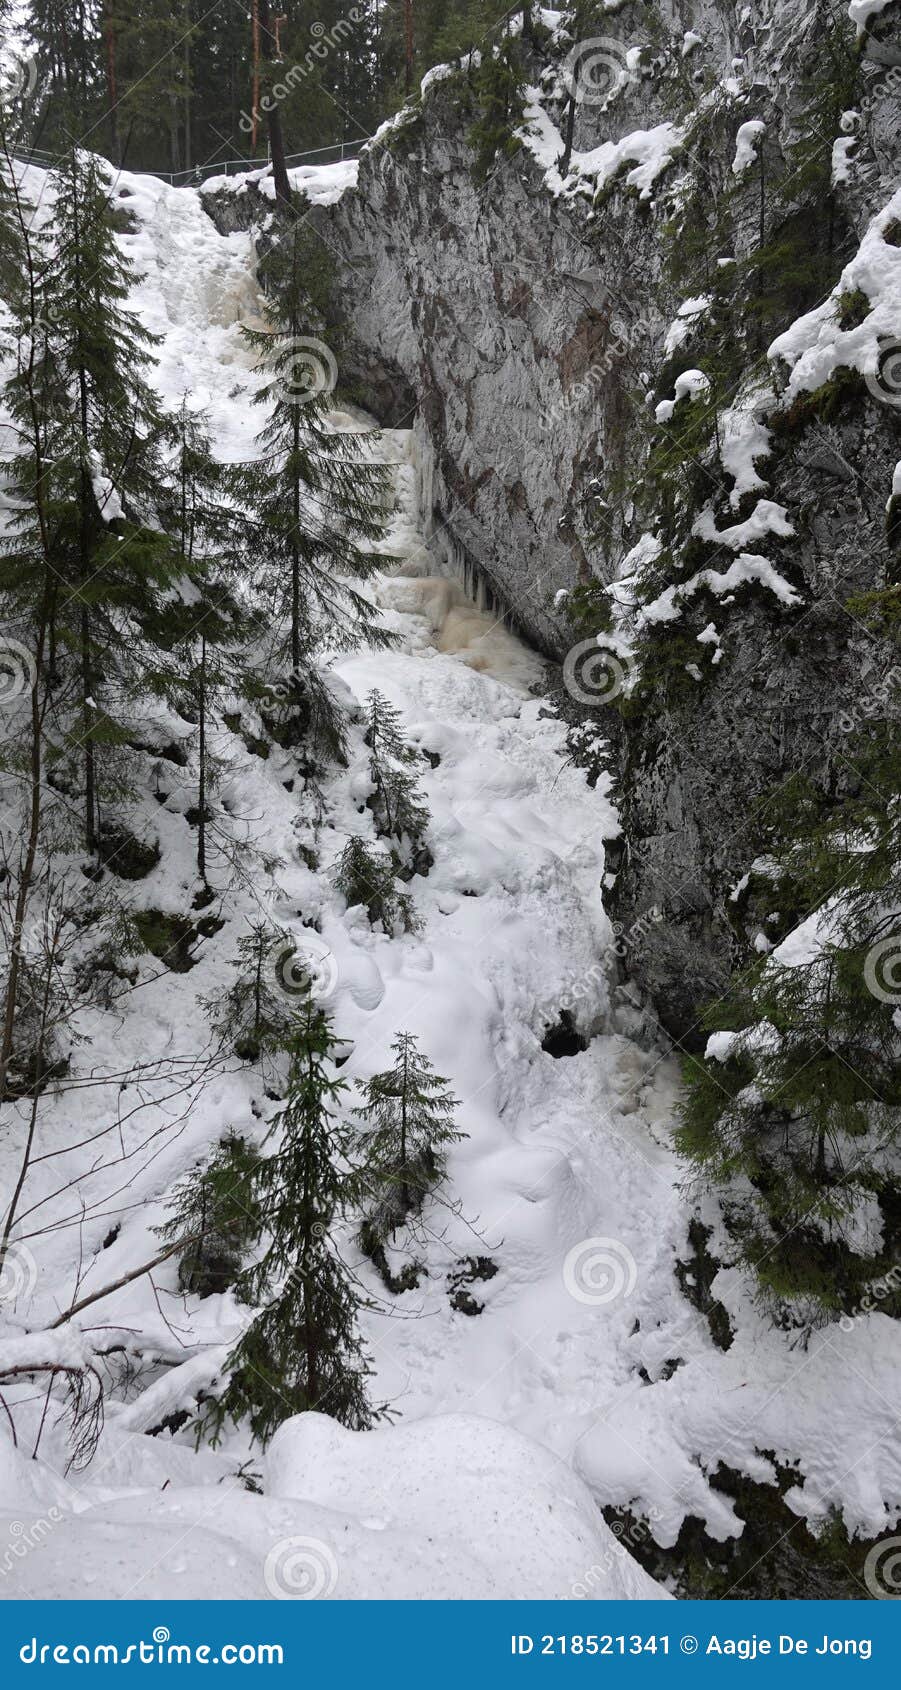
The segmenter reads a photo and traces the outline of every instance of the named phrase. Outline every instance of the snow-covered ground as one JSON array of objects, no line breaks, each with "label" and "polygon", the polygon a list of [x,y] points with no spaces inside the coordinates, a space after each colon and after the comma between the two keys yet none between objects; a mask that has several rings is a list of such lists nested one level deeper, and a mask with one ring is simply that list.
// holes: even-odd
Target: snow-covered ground
[{"label": "snow-covered ground", "polygon": [[[304,791],[295,755],[273,746],[265,760],[246,744],[254,721],[244,705],[243,733],[217,728],[213,750],[225,768],[218,797],[232,831],[260,854],[238,883],[221,857],[209,869],[222,929],[195,945],[196,967],[177,974],[142,956],[137,986],[110,1011],[82,1008],[73,1019],[72,1075],[113,1077],[41,1099],[38,1132],[43,1155],[29,1174],[1,1335],[11,1342],[154,1256],[171,1188],[231,1128],[259,1142],[276,1107],[257,1071],[238,1062],[201,1074],[210,1030],[200,1001],[232,983],[237,942],[263,910],[322,957],[323,993],[351,1053],[341,1075],[352,1082],[386,1066],[397,1031],[411,1030],[462,1102],[446,1200],[427,1212],[420,1288],[392,1298],[356,1251],[350,1226],[341,1243],[374,1299],[363,1323],[375,1370],[371,1394],[392,1406],[396,1423],[354,1435],[314,1415],[287,1424],[263,1460],[237,1432],[216,1452],[195,1453],[189,1432],[147,1434],[215,1379],[244,1318],[231,1296],[181,1297],[171,1261],[93,1304],[83,1324],[125,1332],[137,1377],[108,1400],[106,1425],[92,1466],[67,1475],[64,1429],[49,1416],[33,1463],[44,1398],[33,1384],[9,1392],[21,1446],[14,1452],[0,1415],[0,1596],[645,1596],[658,1593],[602,1520],[600,1505],[645,1515],[660,1544],[671,1544],[689,1512],[723,1538],[741,1524],[709,1481],[720,1461],[762,1479],[775,1476],[767,1451],[800,1468],[790,1505],[816,1523],[833,1506],[867,1536],[892,1526],[901,1500],[901,1464],[893,1431],[901,1333],[877,1312],[819,1332],[803,1352],[753,1314],[740,1276],[724,1271],[715,1286],[737,1330],[729,1353],[719,1351],[674,1277],[691,1213],[669,1141],[678,1079],[673,1059],[642,1036],[642,1019],[613,981],[614,937],[601,903],[605,843],[618,829],[603,778],[594,790],[567,756],[565,730],[543,695],[543,665],[435,572],[417,527],[410,436],[392,430],[374,448],[395,467],[399,507],[389,549],[401,562],[375,589],[398,648],[341,657],[333,672],[358,702],[376,685],[400,711],[431,811],[431,871],[410,884],[423,930],[397,939],[372,932],[362,911],[346,911],[331,878],[348,834],[371,832],[361,728],[352,727],[349,766],[326,779],[321,800]],[[122,239],[144,274],[134,304],[162,341],[158,383],[172,406],[186,390],[208,409],[219,453],[247,458],[261,417],[248,403],[254,380],[239,327],[258,312],[250,238],[218,235],[194,192],[123,174],[118,187],[136,230]],[[162,844],[160,865],[124,889],[136,907],[188,915],[196,889],[190,784],[177,766],[147,755],[145,795],[132,824]],[[541,1043],[566,1010],[586,1046],[554,1057]],[[1,1184],[12,1183],[27,1105],[0,1145]],[[148,705],[148,741],[187,737],[187,724]]]}]

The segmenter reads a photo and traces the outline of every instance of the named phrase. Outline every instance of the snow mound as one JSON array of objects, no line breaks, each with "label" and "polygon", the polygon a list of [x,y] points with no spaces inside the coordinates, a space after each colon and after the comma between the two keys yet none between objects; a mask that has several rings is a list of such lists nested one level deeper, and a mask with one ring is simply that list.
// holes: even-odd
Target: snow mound
[{"label": "snow mound", "polygon": [[[575,1597],[651,1599],[664,1594],[630,1557],[604,1522],[588,1491],[564,1462],[514,1430],[472,1415],[450,1415],[364,1433],[349,1433],[327,1417],[309,1413],[283,1423],[266,1459],[266,1495],[250,1493],[223,1457],[195,1456],[150,1439],[133,1438],[114,1475],[123,1489],[96,1486],[80,1490],[54,1479],[52,1507],[36,1500],[45,1486],[33,1484],[34,1466],[5,1443],[0,1448],[5,1507],[0,1516],[0,1597],[11,1599],[171,1599],[183,1596],[188,1574],[193,1597],[205,1599],[563,1599]],[[177,1487],[159,1488],[175,1453],[179,1466]]]}]

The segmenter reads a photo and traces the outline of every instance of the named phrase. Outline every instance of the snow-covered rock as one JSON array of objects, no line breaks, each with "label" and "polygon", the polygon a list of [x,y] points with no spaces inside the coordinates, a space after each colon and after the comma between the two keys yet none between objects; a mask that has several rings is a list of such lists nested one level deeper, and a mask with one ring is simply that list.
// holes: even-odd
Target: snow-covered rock
[{"label": "snow-covered rock", "polygon": [[477,1416],[456,1415],[365,1433],[349,1433],[325,1416],[307,1415],[283,1423],[268,1455],[263,1496],[248,1491],[225,1459],[182,1452],[179,1464],[154,1440],[132,1438],[114,1478],[100,1467],[97,1480],[76,1489],[20,1455],[0,1433],[0,1599],[216,1599],[495,1599],[649,1599],[666,1594],[643,1572],[605,1524],[589,1491],[567,1466],[521,1434]]}]

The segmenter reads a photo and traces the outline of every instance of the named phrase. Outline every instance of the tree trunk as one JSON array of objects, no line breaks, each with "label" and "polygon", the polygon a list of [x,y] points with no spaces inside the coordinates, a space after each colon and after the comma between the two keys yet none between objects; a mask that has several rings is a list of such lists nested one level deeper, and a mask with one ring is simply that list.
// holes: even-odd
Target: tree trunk
[{"label": "tree trunk", "polygon": [[112,160],[116,165],[121,165],[119,145],[117,106],[118,102],[117,85],[117,60],[115,26],[112,17],[107,15],[104,24],[104,30],[106,49],[106,69],[109,129],[109,141]]},{"label": "tree trunk", "polygon": [[[569,170],[573,146],[575,114],[577,101],[575,86],[570,96],[567,109],[564,148],[559,168],[559,172],[562,177],[566,176]],[[574,63],[573,75],[575,84],[578,77],[579,63],[577,58]]]},{"label": "tree trunk", "polygon": [[192,71],[191,48],[191,20],[188,14],[186,21],[188,26],[185,32],[183,58],[183,79],[184,163],[186,170],[191,170],[193,162],[192,131],[192,96],[191,83]]},{"label": "tree trunk", "polygon": [[199,745],[198,749],[199,771],[198,794],[199,815],[198,828],[198,850],[197,859],[198,873],[205,888],[206,884],[206,852],[205,817],[206,795],[206,724],[205,720],[206,702],[206,636],[201,633],[201,660],[200,664],[198,709],[199,719]]},{"label": "tree trunk", "polygon": [[93,856],[97,843],[96,820],[96,776],[94,747],[92,737],[94,723],[92,697],[90,651],[90,626],[88,609],[85,605],[81,611],[80,630],[80,643],[85,791],[85,843],[87,852]]},{"label": "tree trunk", "polygon": [[404,0],[405,48],[405,94],[409,96],[412,90],[414,55],[414,33],[413,0]]},{"label": "tree trunk", "polygon": [[[291,191],[286,168],[284,142],[280,117],[277,104],[270,98],[270,105],[266,115],[270,157],[276,198],[287,204],[291,203]],[[274,41],[272,29],[269,0],[258,0],[259,22],[264,48],[268,57],[270,46]]]},{"label": "tree trunk", "polygon": [[[291,537],[292,567],[291,652],[292,670],[295,680],[299,679],[301,659],[300,628],[300,563],[298,537],[301,517],[301,496],[299,480],[295,472],[292,489],[292,506],[293,524]],[[295,461],[299,448],[300,428],[299,407],[295,405],[292,420],[292,432]]]},{"label": "tree trunk", "polygon": [[[48,624],[51,629],[51,666],[56,652],[52,618],[56,595],[55,583],[51,584],[51,539],[45,503],[44,409],[34,384],[36,338],[33,332],[28,336],[29,356],[24,374],[28,393],[34,461],[34,498],[45,568],[44,590],[37,620],[35,662],[31,699],[30,788],[28,830],[14,912],[9,967],[5,991],[2,1035],[0,1039],[0,1102],[4,1098],[15,1029],[15,1013],[21,964],[21,942],[38,848],[43,787],[42,752],[43,713],[47,702],[41,703],[44,650]],[[39,309],[37,279],[30,236],[30,224],[26,219],[15,171],[7,170],[16,218],[23,239],[29,292],[29,307],[32,326],[37,321]]]}]

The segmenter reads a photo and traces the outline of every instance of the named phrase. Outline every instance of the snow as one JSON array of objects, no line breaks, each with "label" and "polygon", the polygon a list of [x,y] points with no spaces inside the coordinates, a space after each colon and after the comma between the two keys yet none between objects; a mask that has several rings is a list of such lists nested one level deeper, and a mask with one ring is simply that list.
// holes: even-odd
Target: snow
[{"label": "snow", "polygon": [[710,389],[710,379],[700,370],[690,370],[683,373],[675,380],[674,399],[661,401],[655,408],[655,419],[661,425],[670,421],[680,400],[687,398],[692,400],[703,397]]},{"label": "snow", "polygon": [[758,158],[757,142],[765,132],[766,125],[760,118],[744,122],[739,128],[736,138],[736,148],[732,166],[732,175],[741,178]]},{"label": "snow", "polygon": [[684,301],[680,307],[676,318],[668,329],[664,344],[664,353],[668,358],[683,344],[697,324],[698,319],[706,313],[712,302],[712,295],[703,295]]},{"label": "snow", "polygon": [[721,530],[717,528],[712,506],[707,506],[695,520],[692,532],[697,536],[737,551],[772,533],[781,539],[794,536],[795,530],[783,507],[769,500],[760,499],[749,517],[744,521]]},{"label": "snow", "polygon": [[[358,185],[359,159],[345,159],[326,164],[297,166],[287,171],[290,186],[295,190],[302,192],[312,204],[330,205],[338,201],[347,190]],[[275,201],[275,188],[271,167],[267,165],[261,169],[206,178],[199,190],[200,194],[229,192],[238,194],[251,184],[264,199]],[[377,133],[381,135],[390,125],[383,124]]]},{"label": "snow", "polygon": [[737,507],[746,493],[763,489],[767,485],[756,468],[757,461],[766,458],[771,450],[771,434],[756,414],[755,407],[766,402],[763,394],[751,392],[721,416],[720,427],[721,444],[720,457],[724,468],[735,482],[729,499],[733,508]]},{"label": "snow", "polygon": [[831,180],[834,188],[848,183],[851,177],[851,163],[853,154],[857,144],[857,136],[839,136],[834,141],[832,151]]},{"label": "snow", "polygon": [[767,560],[752,554],[743,553],[723,572],[708,568],[698,572],[686,582],[672,585],[664,590],[657,599],[642,608],[641,615],[644,621],[652,624],[673,621],[679,617],[684,601],[704,589],[720,597],[750,583],[758,583],[772,592],[780,603],[787,608],[801,604],[800,596]]},{"label": "snow", "polygon": [[[0,1415],[0,1569],[14,1521],[47,1522],[0,1583],[0,1595],[261,1598],[308,1593],[311,1579],[330,1597],[658,1595],[603,1523],[601,1507],[643,1514],[660,1544],[672,1544],[689,1513],[721,1537],[741,1531],[729,1501],[711,1482],[719,1462],[772,1478],[761,1448],[799,1467],[791,1506],[817,1523],[833,1505],[852,1529],[873,1534],[892,1527],[901,1508],[901,1453],[893,1433],[901,1332],[876,1312],[823,1329],[803,1352],[756,1311],[739,1270],[724,1267],[714,1285],[736,1328],[731,1350],[721,1352],[675,1277],[693,1208],[671,1140],[680,1071],[616,977],[629,966],[629,934],[615,935],[601,902],[606,843],[619,835],[606,775],[592,788],[572,759],[538,659],[442,575],[438,555],[417,527],[416,457],[409,433],[387,430],[371,446],[393,468],[400,504],[387,549],[401,560],[373,591],[398,647],[335,658],[329,682],[358,704],[376,684],[400,712],[431,812],[432,870],[410,882],[423,931],[393,939],[344,906],[331,877],[349,832],[374,837],[366,805],[367,753],[358,721],[349,727],[349,762],[306,793],[296,756],[275,746],[264,761],[223,723],[212,734],[233,829],[259,852],[252,876],[232,885],[221,860],[210,867],[223,929],[195,946],[196,967],[179,975],[142,956],[137,986],[110,1010],[82,1007],[73,1016],[72,1078],[84,1084],[40,1098],[37,1131],[49,1158],[31,1171],[22,1209],[19,1298],[3,1303],[0,1358],[85,1354],[109,1327],[125,1328],[134,1384],[112,1384],[98,1454],[83,1472],[68,1472],[64,1427],[51,1416],[35,1462],[14,1451]],[[397,1422],[359,1435],[307,1416],[285,1425],[263,1463],[241,1430],[218,1451],[194,1450],[190,1429],[150,1432],[216,1382],[246,1315],[229,1292],[202,1300],[179,1293],[174,1261],[108,1294],[49,1338],[44,1330],[74,1299],[105,1288],[155,1255],[172,1188],[231,1127],[260,1144],[275,1110],[259,1072],[236,1061],[206,1071],[208,1024],[199,1000],[232,984],[236,943],[262,911],[305,943],[318,942],[330,960],[327,1001],[348,1055],[341,1076],[354,1083],[385,1066],[396,1031],[410,1029],[462,1102],[446,1198],[427,1213],[420,1288],[391,1298],[357,1250],[350,1221],[335,1238],[373,1300],[362,1321],[374,1368],[373,1397],[390,1403]],[[117,179],[135,230],[121,239],[144,273],[133,303],[161,341],[156,382],[172,409],[187,391],[207,407],[216,450],[229,459],[251,457],[260,417],[242,324],[260,321],[250,237],[218,235],[195,192],[124,173]],[[190,771],[151,758],[130,825],[162,845],[159,865],[125,890],[133,906],[189,914],[196,886]],[[668,589],[645,614],[669,622],[690,594],[757,584],[788,608],[799,599],[769,562],[740,549],[728,568]],[[748,483],[769,439],[749,411],[736,420],[729,471]],[[498,1272],[469,1286],[482,1311],[469,1316],[450,1302],[452,1277],[475,1257],[488,1257]],[[143,726],[148,744],[190,743],[190,726],[148,699]],[[3,1386],[29,1453],[42,1408],[32,1386]],[[580,1053],[556,1060],[541,1045],[565,1006],[587,1043]],[[625,561],[617,591],[628,601],[629,574],[660,556],[660,540],[646,533]],[[0,1143],[0,1179],[9,1188],[24,1105],[10,1106],[13,1129]],[[751,522],[754,539],[788,525],[782,508],[762,499]],[[244,1466],[260,1474],[263,1495],[244,1489]],[[743,549],[743,523],[716,536]],[[361,427],[358,413],[335,414],[335,428]]]},{"label": "snow", "polygon": [[525,122],[516,133],[527,150],[543,169],[545,186],[555,197],[586,193],[593,196],[604,188],[630,163],[633,167],[624,174],[625,185],[636,189],[641,200],[649,200],[658,178],[669,165],[682,145],[683,134],[675,124],[667,121],[649,130],[636,131],[615,142],[607,141],[586,152],[573,150],[569,170],[565,179],[559,174],[558,163],[564,151],[563,137],[543,106],[538,88],[528,88],[525,92]]},{"label": "snow", "polygon": [[849,15],[851,19],[857,26],[860,34],[864,33],[871,19],[879,15],[889,5],[889,0],[849,0]]},{"label": "snow", "polygon": [[[829,297],[816,309],[796,320],[769,348],[769,359],[783,361],[790,373],[783,398],[787,404],[799,393],[815,391],[830,380],[841,367],[859,371],[875,399],[896,406],[901,402],[901,384],[897,368],[899,353],[899,323],[901,319],[901,249],[884,240],[884,231],[901,217],[901,188],[871,222],[854,257],[849,262]],[[865,296],[870,308],[863,321],[848,330],[840,327],[839,313],[842,297],[859,292]]]},{"label": "snow", "polygon": [[593,1599],[649,1599],[667,1594],[638,1567],[604,1523],[587,1488],[553,1456],[516,1432],[474,1415],[438,1416],[415,1425],[351,1434],[324,1416],[309,1414],[284,1422],[265,1459],[265,1496],[246,1492],[232,1462],[211,1454],[199,1459],[156,1440],[132,1438],[121,1445],[100,1481],[76,1488],[0,1443],[0,1596],[8,1599],[181,1598],[226,1600],[273,1599],[573,1599],[593,1572],[588,1592]]}]

